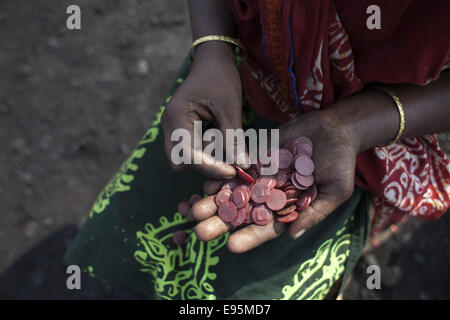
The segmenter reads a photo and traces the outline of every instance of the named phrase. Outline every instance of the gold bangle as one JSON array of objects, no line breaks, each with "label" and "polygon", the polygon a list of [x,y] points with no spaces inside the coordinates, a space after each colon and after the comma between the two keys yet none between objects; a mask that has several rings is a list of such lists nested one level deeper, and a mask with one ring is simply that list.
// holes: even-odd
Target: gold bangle
[{"label": "gold bangle", "polygon": [[190,57],[192,62],[193,58],[192,53],[194,48],[198,45],[205,42],[212,41],[220,41],[230,43],[238,47],[244,51],[246,50],[238,39],[234,39],[230,37],[219,35],[209,35],[197,39],[193,42],[190,48]]},{"label": "gold bangle", "polygon": [[401,137],[403,133],[405,125],[405,117],[403,107],[401,102],[397,95],[392,91],[384,87],[378,86],[374,86],[370,87],[373,88],[382,90],[391,96],[395,103],[397,107],[399,115],[400,121],[400,123],[398,131],[396,137],[390,143],[380,146],[384,146],[392,144],[397,142]]}]

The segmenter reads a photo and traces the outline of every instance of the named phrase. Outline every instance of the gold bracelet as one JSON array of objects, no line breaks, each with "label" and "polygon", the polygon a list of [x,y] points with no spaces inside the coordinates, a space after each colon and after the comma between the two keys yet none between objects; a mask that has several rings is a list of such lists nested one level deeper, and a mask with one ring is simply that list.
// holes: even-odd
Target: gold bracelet
[{"label": "gold bracelet", "polygon": [[398,131],[396,136],[393,141],[387,144],[380,146],[384,146],[392,144],[397,142],[401,137],[403,133],[405,125],[405,117],[403,107],[401,102],[397,95],[392,91],[384,87],[378,86],[373,86],[370,88],[374,88],[382,90],[391,96],[395,103],[397,107],[399,113],[400,123]]},{"label": "gold bracelet", "polygon": [[210,35],[199,38],[193,42],[190,48],[190,57],[193,62],[193,58],[192,53],[194,48],[198,45],[205,42],[212,41],[220,41],[230,43],[238,47],[244,51],[245,51],[245,49],[239,40],[230,37],[219,35]]}]

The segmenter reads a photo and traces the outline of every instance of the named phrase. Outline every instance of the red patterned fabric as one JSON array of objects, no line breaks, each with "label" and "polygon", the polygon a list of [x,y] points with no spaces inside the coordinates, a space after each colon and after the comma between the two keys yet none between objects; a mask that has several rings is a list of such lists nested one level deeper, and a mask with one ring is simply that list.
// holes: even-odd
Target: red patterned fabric
[{"label": "red patterned fabric", "polygon": [[[246,61],[242,69],[244,89],[248,100],[260,116],[279,122],[284,122],[303,113],[329,106],[334,102],[362,90],[365,85],[375,82],[386,83],[412,83],[424,85],[438,78],[443,69],[449,68],[450,44],[450,21],[448,17],[450,2],[445,0],[431,2],[424,0],[370,0],[227,0],[237,26],[240,38],[247,50]],[[403,139],[397,143],[386,147],[377,147],[358,155],[356,184],[372,192],[377,213],[372,225],[372,235],[407,214],[426,219],[438,219],[450,206],[450,164],[446,155],[441,149],[435,136]],[[381,8],[381,30],[370,30],[366,27],[367,7],[375,4]]]}]

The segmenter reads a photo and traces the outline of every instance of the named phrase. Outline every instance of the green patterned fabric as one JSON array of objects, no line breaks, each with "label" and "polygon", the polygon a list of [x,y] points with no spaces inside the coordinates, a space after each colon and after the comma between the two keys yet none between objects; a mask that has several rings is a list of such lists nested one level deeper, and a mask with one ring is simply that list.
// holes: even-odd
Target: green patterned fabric
[{"label": "green patterned fabric", "polygon": [[[195,225],[177,212],[177,203],[193,193],[200,193],[204,177],[194,172],[175,173],[171,170],[164,151],[164,142],[161,125],[161,115],[172,94],[187,75],[190,67],[190,62],[187,58],[164,105],[159,108],[150,127],[133,152],[99,196],[93,207],[88,219],[65,256],[67,264],[77,264],[91,276],[124,285],[147,294],[149,298],[160,299],[323,299],[335,282],[348,277],[367,240],[369,224],[369,194],[357,188],[351,198],[324,220],[294,241],[285,234],[249,252],[242,254],[232,254],[226,248],[227,234],[209,242],[202,242],[197,239],[193,230]],[[273,128],[275,124],[257,117],[246,104],[243,113],[244,126],[258,128]],[[172,234],[178,230],[184,230],[188,235],[188,240],[184,246],[176,246],[172,241]]]}]

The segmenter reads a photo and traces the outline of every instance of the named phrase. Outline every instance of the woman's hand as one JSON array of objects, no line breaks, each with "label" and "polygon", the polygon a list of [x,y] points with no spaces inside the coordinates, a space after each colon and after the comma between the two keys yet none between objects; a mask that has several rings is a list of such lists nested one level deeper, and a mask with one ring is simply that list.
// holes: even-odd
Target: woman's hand
[{"label": "woman's hand", "polygon": [[[299,218],[288,225],[274,221],[266,226],[250,225],[230,235],[227,245],[230,251],[238,253],[250,250],[278,236],[288,226],[289,235],[295,239],[327,216],[342,203],[350,197],[354,188],[354,180],[356,157],[359,141],[352,136],[353,130],[340,120],[336,113],[337,107],[330,110],[311,112],[282,125],[280,129],[280,145],[299,136],[308,136],[314,143],[313,158],[315,165],[314,175],[318,190],[318,195],[315,201],[306,209],[300,213]],[[199,239],[209,241],[231,230],[231,225],[224,222],[216,215],[217,208],[214,202],[214,194],[196,203],[192,209],[192,216],[200,222],[196,228],[196,233]],[[220,184],[212,180],[205,182],[204,191],[211,195],[219,190]]]},{"label": "woman's hand", "polygon": [[313,159],[315,166],[314,178],[318,191],[317,198],[305,210],[300,213],[298,218],[289,225],[289,235],[295,239],[327,216],[352,195],[354,188],[354,180],[358,142],[352,135],[351,129],[337,119],[341,118],[335,114],[337,107],[327,111],[310,112],[306,116],[297,118],[280,127],[280,145],[284,144],[287,140],[292,140],[299,136],[307,136],[313,141]]},{"label": "woman's hand", "polygon": [[[242,93],[240,76],[234,62],[234,56],[230,44],[215,42],[202,43],[196,50],[194,62],[188,76],[177,90],[168,104],[162,116],[162,124],[165,136],[165,145],[166,153],[173,169],[178,170],[186,168],[187,164],[175,165],[171,160],[171,150],[175,143],[171,141],[171,135],[174,129],[184,128],[188,130],[193,142],[194,132],[194,121],[206,121],[211,123],[225,135],[225,129],[234,129],[242,127],[241,113],[242,109]],[[193,164],[190,166],[213,178],[228,178],[235,175],[235,169],[230,165],[220,162],[211,163]],[[191,145],[191,159],[193,159],[194,149]]]}]

